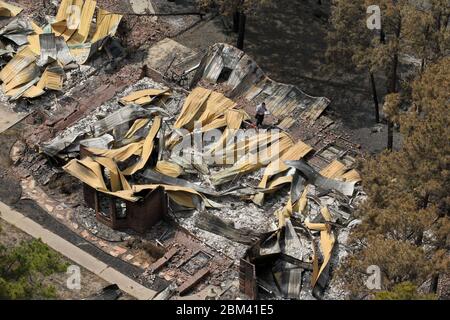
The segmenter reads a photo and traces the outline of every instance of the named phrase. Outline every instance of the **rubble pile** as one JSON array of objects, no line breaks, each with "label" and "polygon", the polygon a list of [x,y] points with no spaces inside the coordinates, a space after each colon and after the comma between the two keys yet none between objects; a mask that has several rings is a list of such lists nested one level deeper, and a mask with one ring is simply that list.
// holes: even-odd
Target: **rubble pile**
[{"label": "rubble pile", "polygon": [[[323,115],[330,102],[326,97],[311,97],[294,86],[271,80],[247,54],[227,44],[216,44],[202,53],[184,52],[189,61],[172,66],[184,81],[168,75],[174,60],[171,50],[153,50],[154,56],[142,58],[167,63],[163,71],[142,66],[142,74],[129,74],[131,69],[125,68],[114,74],[114,79],[93,89],[91,75],[102,69],[102,80],[109,76],[106,65],[89,65],[85,63],[102,48],[110,58],[117,56],[121,46],[110,40],[120,28],[121,15],[98,8],[93,0],[78,1],[62,0],[54,16],[47,15],[35,22],[18,7],[0,1],[0,51],[2,90],[10,101],[31,99],[42,95],[44,121],[26,140],[27,146],[15,145],[16,167],[24,179],[24,193],[84,237],[115,257],[145,269],[140,280],[161,290],[157,299],[179,298],[191,292],[192,296],[236,299],[241,293],[250,298],[291,299],[312,299],[343,298],[338,282],[333,281],[333,271],[346,254],[345,244],[349,231],[357,222],[352,214],[365,195],[359,184],[361,178],[355,168],[355,148],[351,141],[339,144],[345,137],[333,133],[331,120]],[[253,122],[254,108],[265,101],[271,114],[266,128],[256,128]],[[42,187],[55,184],[64,175],[64,187],[51,197],[34,192],[36,180]],[[61,100],[45,94],[48,90],[65,91]],[[164,40],[166,44],[179,48],[173,41]],[[141,80],[131,84],[121,78]],[[68,78],[72,87],[63,87]]]},{"label": "rubble pile", "polygon": [[[67,129],[71,133],[77,128],[86,130],[64,145],[59,142],[71,134],[63,133],[45,145],[42,150],[50,156],[70,155],[77,147],[84,146],[88,155],[80,160],[72,158],[63,169],[99,192],[120,199],[135,202],[140,201],[140,193],[162,187],[169,196],[172,215],[181,226],[213,248],[237,261],[243,257],[256,266],[257,276],[260,268],[266,269],[268,265],[258,266],[259,257],[264,255],[290,257],[287,261],[276,259],[273,271],[273,279],[290,279],[292,271],[296,273],[294,287],[282,282],[272,283],[266,277],[260,285],[277,297],[298,299],[312,293],[315,298],[322,298],[329,282],[329,274],[332,267],[332,255],[338,233],[335,227],[345,228],[352,219],[355,185],[361,179],[356,171],[337,159],[318,172],[302,159],[313,153],[313,149],[301,141],[294,142],[287,132],[281,132],[278,140],[270,141],[271,134],[262,130],[253,132],[248,140],[239,142],[229,138],[240,128],[246,128],[245,121],[250,118],[243,110],[237,109],[235,103],[220,93],[199,87],[191,92],[178,112],[173,108],[164,109],[165,101],[170,105],[171,95],[170,90],[152,83],[148,80],[136,86],[133,92],[127,91],[115,100],[123,107],[109,109],[104,119]],[[185,136],[221,128],[222,138],[206,146],[207,151],[196,154],[200,162],[190,162],[182,157],[196,152],[183,147],[182,156],[174,152]],[[279,145],[277,154],[269,154],[252,163],[253,147],[265,140],[270,143]],[[244,151],[241,158],[219,164],[208,165],[208,155],[224,155],[229,148]],[[107,144],[92,145],[88,142],[105,136],[112,137]],[[290,193],[283,196],[270,196],[291,186]],[[123,112],[130,107],[135,107],[136,114]],[[265,210],[263,206],[267,199],[271,210]],[[287,275],[277,278],[279,271]],[[171,112],[178,113],[178,117],[170,116]],[[195,127],[200,120],[202,127]],[[246,201],[239,204],[238,199]]]},{"label": "rubble pile", "polygon": [[[66,72],[86,63],[88,59],[105,46],[107,40],[115,34],[122,17],[96,7],[96,1],[91,0],[81,1],[74,3],[68,0],[62,0],[55,17],[49,17],[45,25],[40,25],[27,16],[21,15],[22,9],[4,2],[0,3],[2,19],[2,27],[0,31],[2,52],[0,52],[3,65],[0,75],[0,79],[3,83],[2,90],[4,95],[13,100],[21,98],[33,98],[43,95],[46,90],[62,90]],[[95,29],[91,26],[96,12]],[[114,48],[110,47],[108,52],[113,55]],[[91,28],[96,31],[91,33]]]},{"label": "rubble pile", "polygon": [[[153,88],[162,92],[167,89],[162,85],[148,78],[143,78],[135,84],[126,88],[123,92],[91,112],[67,129],[62,131],[58,136],[51,140],[41,144],[41,151],[50,156],[57,156],[62,159],[70,159],[78,156],[80,141],[85,139],[84,144],[89,143],[89,138],[99,138],[91,135],[97,126],[98,128],[104,119],[124,107],[120,100],[126,96],[130,95],[132,92],[144,90],[148,88]],[[177,112],[180,103],[184,96],[182,93],[174,93],[169,100],[164,103],[165,111],[168,116]],[[104,137],[107,143],[112,141],[108,135]],[[74,155],[72,152],[76,152]]]}]

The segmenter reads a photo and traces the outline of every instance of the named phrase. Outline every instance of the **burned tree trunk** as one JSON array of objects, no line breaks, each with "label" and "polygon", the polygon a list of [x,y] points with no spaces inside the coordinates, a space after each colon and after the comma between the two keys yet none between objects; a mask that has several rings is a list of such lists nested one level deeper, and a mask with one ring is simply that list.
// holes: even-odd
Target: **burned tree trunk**
[{"label": "burned tree trunk", "polygon": [[389,120],[388,121],[387,126],[388,132],[388,136],[387,149],[390,151],[394,150],[393,149],[393,122]]},{"label": "burned tree trunk", "polygon": [[239,15],[239,26],[237,44],[237,48],[241,50],[245,49],[244,48],[245,33],[246,23],[246,14],[242,12],[240,12]]},{"label": "burned tree trunk", "polygon": [[431,293],[437,294],[439,285],[439,274],[436,274],[432,276],[430,288]]},{"label": "burned tree trunk", "polygon": [[233,31],[234,33],[238,33],[239,31],[239,12],[237,9],[233,14]]},{"label": "burned tree trunk", "polygon": [[374,75],[371,71],[370,74],[370,80],[372,91],[373,98],[374,102],[375,112],[375,119],[376,123],[379,123],[380,119],[379,118],[379,103],[376,86]]}]

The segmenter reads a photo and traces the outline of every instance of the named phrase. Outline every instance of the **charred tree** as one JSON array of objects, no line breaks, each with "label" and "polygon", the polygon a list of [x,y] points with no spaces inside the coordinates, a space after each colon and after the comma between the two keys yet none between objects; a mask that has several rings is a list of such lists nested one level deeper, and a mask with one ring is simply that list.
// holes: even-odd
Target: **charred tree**
[{"label": "charred tree", "polygon": [[239,15],[239,26],[238,31],[237,48],[241,50],[244,50],[245,31],[246,27],[246,14],[242,12],[240,12]]}]

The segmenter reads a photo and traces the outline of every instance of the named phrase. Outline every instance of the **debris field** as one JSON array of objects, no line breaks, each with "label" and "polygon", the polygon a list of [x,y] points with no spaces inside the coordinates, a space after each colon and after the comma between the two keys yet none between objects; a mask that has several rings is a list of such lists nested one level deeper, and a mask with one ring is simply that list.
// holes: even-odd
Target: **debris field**
[{"label": "debris field", "polygon": [[[345,245],[349,230],[358,223],[353,213],[365,196],[357,168],[358,146],[333,129],[333,121],[325,115],[331,101],[324,97],[312,97],[297,87],[271,80],[251,57],[231,45],[218,43],[198,53],[169,38],[197,22],[197,17],[169,17],[141,16],[135,10],[178,10],[175,5],[135,8],[132,1],[44,1],[46,5],[34,9],[32,1],[0,2],[0,52],[1,108],[19,116],[26,128],[10,150],[12,166],[7,173],[20,179],[23,199],[31,199],[55,219],[114,257],[138,267],[137,281],[159,292],[154,299],[340,299],[343,295],[332,273],[347,253]],[[255,126],[255,108],[264,101],[270,113],[263,129]]]}]

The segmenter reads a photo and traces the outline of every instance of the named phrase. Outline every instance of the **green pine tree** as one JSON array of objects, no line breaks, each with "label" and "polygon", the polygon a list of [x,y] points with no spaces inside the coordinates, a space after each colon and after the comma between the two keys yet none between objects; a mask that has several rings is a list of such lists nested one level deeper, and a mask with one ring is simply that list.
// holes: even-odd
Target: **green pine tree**
[{"label": "green pine tree", "polygon": [[428,67],[424,72],[412,85],[412,101],[410,111],[398,115],[403,141],[402,150],[395,152],[386,152],[372,159],[366,160],[362,165],[363,184],[368,197],[357,213],[363,222],[351,233],[351,242],[354,252],[346,258],[339,272],[352,298],[361,298],[371,293],[364,284],[367,266],[374,265],[380,266],[383,276],[383,290],[388,291],[394,290],[395,286],[408,281],[419,288],[426,280],[431,280],[432,291],[436,292],[439,276],[448,272],[450,266],[449,249],[450,219],[449,215],[450,201],[450,109],[450,56]]},{"label": "green pine tree", "polygon": [[55,287],[44,285],[41,280],[45,277],[57,272],[64,272],[66,269],[66,263],[62,262],[61,257],[56,252],[52,250],[40,240],[23,241],[21,244],[12,248],[7,248],[0,245],[0,299],[32,299],[55,298],[56,294]]},{"label": "green pine tree", "polygon": [[[404,0],[393,1],[389,0],[337,0],[332,3],[331,25],[327,38],[328,45],[327,57],[330,64],[344,65],[368,71],[372,84],[372,88],[376,88],[374,74],[379,74],[379,78],[384,82],[387,94],[392,94],[391,98],[386,99],[385,114],[388,121],[388,149],[392,151],[393,139],[393,124],[398,122],[397,116],[399,112],[399,108],[408,102],[410,88],[407,79],[400,79],[400,58],[409,56],[421,59],[423,69],[426,64],[434,62],[448,54],[450,49],[450,31],[447,26],[450,15],[450,2],[441,0],[434,0],[428,1],[428,5],[424,6],[419,2]],[[367,8],[373,5],[378,5],[381,11],[381,30],[369,30],[366,25],[368,17]],[[376,108],[378,114],[378,105],[376,101]],[[377,95],[375,89],[373,95]]]}]

